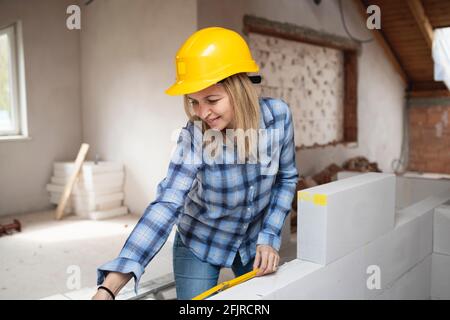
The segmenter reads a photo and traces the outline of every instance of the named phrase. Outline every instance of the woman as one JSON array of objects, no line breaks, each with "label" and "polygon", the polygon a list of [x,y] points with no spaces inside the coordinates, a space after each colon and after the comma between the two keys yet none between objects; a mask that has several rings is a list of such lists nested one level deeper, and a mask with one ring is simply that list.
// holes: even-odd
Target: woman
[{"label": "woman", "polygon": [[216,285],[221,267],[231,267],[237,277],[258,268],[257,277],[277,271],[282,227],[291,205],[298,177],[295,161],[292,118],[288,106],[280,100],[267,98],[258,98],[252,82],[258,82],[258,77],[246,75],[259,70],[244,39],[236,32],[222,28],[214,27],[200,30],[191,35],[179,50],[176,57],[177,82],[166,91],[169,95],[184,95],[185,110],[190,120],[182,130],[166,176],[158,186],[156,200],[150,204],[127,240],[117,259],[98,267],[98,284],[102,284],[93,299],[112,299],[133,276],[136,289],[145,267],[166,242],[174,223],[177,227],[173,251],[173,265],[178,299],[190,299]]}]

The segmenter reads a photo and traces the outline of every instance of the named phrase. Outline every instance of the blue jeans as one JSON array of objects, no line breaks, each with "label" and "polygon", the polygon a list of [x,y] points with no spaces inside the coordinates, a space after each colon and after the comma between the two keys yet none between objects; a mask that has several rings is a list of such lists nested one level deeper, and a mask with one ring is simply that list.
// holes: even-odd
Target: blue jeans
[{"label": "blue jeans", "polygon": [[[176,287],[177,297],[178,300],[189,300],[203,292],[217,285],[219,275],[221,267],[202,261],[193,254],[190,249],[185,246],[181,240],[177,231],[175,238],[173,248],[173,264]],[[237,277],[253,270],[253,259],[244,266],[241,261],[239,253],[237,253],[232,266],[232,270],[236,277]]]}]

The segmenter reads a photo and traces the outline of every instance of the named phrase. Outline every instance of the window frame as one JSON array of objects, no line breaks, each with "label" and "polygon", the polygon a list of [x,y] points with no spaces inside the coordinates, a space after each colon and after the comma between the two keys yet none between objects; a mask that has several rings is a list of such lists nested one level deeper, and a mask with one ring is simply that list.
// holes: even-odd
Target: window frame
[{"label": "window frame", "polygon": [[0,35],[6,34],[8,38],[10,59],[11,63],[9,71],[10,74],[11,100],[13,128],[10,130],[0,130],[0,140],[14,140],[22,138],[28,138],[28,133],[26,113],[25,83],[22,38],[22,31],[21,22],[18,21],[14,23],[0,28]]}]

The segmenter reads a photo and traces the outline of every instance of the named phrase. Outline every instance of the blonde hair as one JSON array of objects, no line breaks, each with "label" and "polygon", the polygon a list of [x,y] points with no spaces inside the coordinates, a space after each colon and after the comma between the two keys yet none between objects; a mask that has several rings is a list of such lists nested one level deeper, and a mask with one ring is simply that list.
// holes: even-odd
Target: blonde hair
[{"label": "blonde hair", "polygon": [[[220,82],[223,86],[228,95],[231,105],[234,109],[234,122],[235,126],[234,130],[242,130],[241,133],[249,133],[244,143],[238,143],[238,157],[240,162],[250,159],[252,161],[257,159],[258,141],[257,136],[259,127],[260,115],[259,97],[255,88],[246,73],[238,73],[225,79]],[[211,128],[208,124],[195,115],[189,102],[187,95],[184,95],[184,106],[186,114],[191,121],[202,121],[202,133]],[[236,136],[239,140],[240,133]]]}]

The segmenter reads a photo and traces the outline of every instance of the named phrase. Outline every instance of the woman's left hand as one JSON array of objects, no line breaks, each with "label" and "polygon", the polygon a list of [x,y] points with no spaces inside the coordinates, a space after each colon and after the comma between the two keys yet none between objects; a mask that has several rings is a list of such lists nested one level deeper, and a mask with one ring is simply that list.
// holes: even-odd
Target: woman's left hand
[{"label": "woman's left hand", "polygon": [[253,268],[254,269],[258,268],[259,270],[256,276],[260,276],[272,273],[276,271],[278,267],[278,265],[280,258],[278,253],[275,249],[268,245],[257,245],[256,250],[256,255],[254,263]]}]

